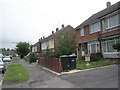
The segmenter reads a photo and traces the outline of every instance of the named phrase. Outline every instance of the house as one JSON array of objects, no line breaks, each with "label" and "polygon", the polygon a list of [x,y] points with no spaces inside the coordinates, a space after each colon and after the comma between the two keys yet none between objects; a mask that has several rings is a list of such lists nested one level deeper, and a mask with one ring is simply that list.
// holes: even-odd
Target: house
[{"label": "house", "polygon": [[57,40],[57,36],[61,34],[59,33],[66,31],[68,35],[69,34],[72,38],[73,34],[75,38],[75,29],[69,25],[66,26],[66,27],[62,24],[60,31],[58,28],[56,28],[56,32],[52,31],[52,34],[45,38],[44,36],[41,40],[41,48],[42,52],[45,52],[47,48],[48,49],[53,52],[55,52],[58,48],[59,41]]},{"label": "house", "polygon": [[117,3],[113,5],[112,6],[110,2],[107,2],[107,8],[106,8],[103,10],[95,14],[94,14],[81,24],[80,25],[76,27],[76,35],[77,51],[77,57],[80,57],[85,55],[86,54],[101,54],[101,52],[105,59],[106,58],[114,58],[118,57],[116,56],[118,52],[112,47],[114,43],[120,42],[120,9],[119,5],[120,7],[120,2]]},{"label": "house", "polygon": [[53,31],[52,30],[52,34],[49,36],[45,38],[43,36],[43,40],[42,37],[40,43],[41,41],[41,50],[42,52],[46,52],[47,48],[48,49],[52,52],[56,51],[55,50],[54,45],[54,39],[55,35]]},{"label": "house", "polygon": [[41,52],[41,46],[40,39],[38,42],[31,46],[31,52],[36,53],[37,53],[37,54]]}]

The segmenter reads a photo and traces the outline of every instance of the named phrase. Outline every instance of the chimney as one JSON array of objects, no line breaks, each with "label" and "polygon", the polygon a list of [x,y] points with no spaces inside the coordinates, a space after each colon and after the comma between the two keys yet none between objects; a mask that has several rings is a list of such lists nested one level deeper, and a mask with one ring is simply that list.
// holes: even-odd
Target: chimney
[{"label": "chimney", "polygon": [[111,6],[111,2],[107,2],[106,4],[107,8]]},{"label": "chimney", "polygon": [[61,28],[64,28],[64,24],[60,25],[63,27]]},{"label": "chimney", "polygon": [[56,28],[56,33],[58,30],[58,28]]},{"label": "chimney", "polygon": [[52,31],[52,35],[54,32],[55,31]]}]

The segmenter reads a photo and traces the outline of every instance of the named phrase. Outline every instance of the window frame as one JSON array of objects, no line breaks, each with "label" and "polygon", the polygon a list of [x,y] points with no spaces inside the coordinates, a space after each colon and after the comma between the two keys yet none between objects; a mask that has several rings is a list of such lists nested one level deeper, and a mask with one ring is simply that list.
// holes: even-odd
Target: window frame
[{"label": "window frame", "polygon": [[[101,25],[100,21],[93,23],[89,25],[89,32],[90,34],[98,32],[102,31],[101,30]],[[98,24],[97,27],[98,27],[97,30],[92,29],[96,26],[93,25]]]},{"label": "window frame", "polygon": [[83,37],[84,35],[84,28],[80,28],[80,37]]},{"label": "window frame", "polygon": [[[94,53],[94,52],[93,52],[92,51],[92,45],[94,45],[95,44],[95,53],[97,53],[101,52],[100,51],[100,42],[98,41],[92,41],[87,43],[89,44],[87,45],[88,47],[88,53],[92,54],[92,53]],[[99,47],[98,48],[98,46],[99,46]]]},{"label": "window frame", "polygon": [[[115,28],[119,26],[120,26],[119,20],[118,22],[117,20],[118,24],[117,25],[111,26],[110,23],[110,19],[117,15],[118,20],[117,18],[118,21],[119,17],[120,14],[116,13],[114,14],[109,16],[105,18],[104,23],[104,30],[107,31],[113,28]],[[107,27],[106,28],[106,23],[107,23]],[[106,21],[107,21],[107,22],[106,22]]]},{"label": "window frame", "polygon": [[105,44],[105,51],[104,52],[104,48],[101,49],[103,50],[101,51],[104,53],[116,53],[118,51],[114,49],[114,51],[113,52],[109,52],[108,45],[108,43],[114,41],[114,45],[115,44],[118,42],[120,42],[120,38],[111,38],[113,39],[108,40],[110,39],[106,40],[105,39],[102,43],[102,45],[103,46],[101,47],[104,47],[103,44]]}]

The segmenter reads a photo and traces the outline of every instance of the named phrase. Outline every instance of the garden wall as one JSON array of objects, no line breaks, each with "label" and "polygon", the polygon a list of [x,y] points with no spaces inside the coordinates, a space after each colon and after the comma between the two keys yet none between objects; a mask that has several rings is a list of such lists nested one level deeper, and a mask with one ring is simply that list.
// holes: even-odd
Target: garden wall
[{"label": "garden wall", "polygon": [[38,60],[38,64],[42,66],[52,70],[59,73],[61,72],[61,66],[60,59],[58,58],[49,58],[39,57]]}]

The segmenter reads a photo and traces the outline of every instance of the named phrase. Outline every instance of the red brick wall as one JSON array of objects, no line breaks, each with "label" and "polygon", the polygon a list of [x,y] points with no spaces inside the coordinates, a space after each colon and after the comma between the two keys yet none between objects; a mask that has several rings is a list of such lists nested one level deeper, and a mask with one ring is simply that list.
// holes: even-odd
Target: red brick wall
[{"label": "red brick wall", "polygon": [[108,32],[104,32],[101,34],[101,38],[102,37],[110,36],[118,34],[120,35],[120,29],[116,30],[113,30]]},{"label": "red brick wall", "polygon": [[77,43],[80,43],[94,40],[98,40],[99,36],[99,32],[94,33],[90,34],[89,31],[89,26],[85,26],[87,27],[84,27],[84,36],[81,37],[80,34],[80,30],[77,30],[76,33],[76,39]]}]

